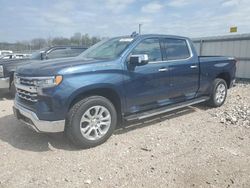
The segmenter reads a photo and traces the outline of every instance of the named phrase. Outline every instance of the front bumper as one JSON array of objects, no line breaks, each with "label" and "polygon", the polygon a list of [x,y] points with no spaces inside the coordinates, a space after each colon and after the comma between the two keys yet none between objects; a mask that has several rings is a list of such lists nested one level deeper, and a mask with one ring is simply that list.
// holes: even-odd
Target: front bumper
[{"label": "front bumper", "polygon": [[5,89],[9,88],[10,84],[9,83],[9,79],[10,81],[9,77],[7,78],[0,78],[0,89]]},{"label": "front bumper", "polygon": [[36,131],[36,132],[53,133],[59,132],[63,132],[65,127],[65,120],[55,121],[48,121],[40,120],[34,112],[27,109],[23,107],[16,102],[15,101],[13,109],[15,117],[18,119],[29,127]]}]

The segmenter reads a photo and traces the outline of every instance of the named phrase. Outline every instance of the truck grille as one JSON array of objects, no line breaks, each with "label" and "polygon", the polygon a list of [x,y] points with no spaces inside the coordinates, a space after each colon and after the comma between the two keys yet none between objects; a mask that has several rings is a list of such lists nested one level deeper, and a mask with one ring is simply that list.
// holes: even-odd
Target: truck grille
[{"label": "truck grille", "polygon": [[37,93],[36,80],[33,78],[25,77],[21,77],[16,75],[15,78],[15,84],[17,92],[17,94],[20,98],[34,103],[35,102],[37,102]]}]

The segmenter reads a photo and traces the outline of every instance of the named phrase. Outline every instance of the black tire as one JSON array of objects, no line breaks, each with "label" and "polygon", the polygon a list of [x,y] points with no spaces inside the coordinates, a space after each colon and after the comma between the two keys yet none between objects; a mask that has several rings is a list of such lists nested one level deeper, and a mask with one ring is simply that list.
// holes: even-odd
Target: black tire
[{"label": "black tire", "polygon": [[[208,100],[208,105],[212,107],[219,107],[223,105],[226,99],[227,95],[227,84],[225,80],[218,78],[216,78],[213,83],[211,91],[211,95],[209,101]],[[222,98],[219,102],[216,98],[216,94],[218,87],[219,86],[222,85],[225,87],[225,95],[223,99],[222,101]]]},{"label": "black tire", "polygon": [[[117,114],[116,110],[114,106],[108,99],[101,96],[91,96],[81,100],[72,106],[67,116],[66,124],[66,128],[65,130],[68,137],[74,144],[81,148],[87,148],[94,147],[103,143],[111,136],[116,126],[117,122]],[[91,107],[96,106],[98,106],[96,105],[105,107],[109,112],[111,117],[111,123],[109,127],[107,132],[100,138],[96,140],[90,140],[84,137],[81,132],[80,127],[80,125],[81,119],[85,112],[91,108]]]},{"label": "black tire", "polygon": [[16,93],[16,88],[13,80],[10,85],[10,88],[9,89],[11,98],[14,98]]}]

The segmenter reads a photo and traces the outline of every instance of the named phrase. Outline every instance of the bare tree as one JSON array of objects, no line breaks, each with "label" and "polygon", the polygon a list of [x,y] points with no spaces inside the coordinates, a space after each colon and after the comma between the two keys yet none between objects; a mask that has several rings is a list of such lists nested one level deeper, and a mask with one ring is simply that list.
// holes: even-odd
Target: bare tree
[{"label": "bare tree", "polygon": [[53,37],[55,38],[50,37],[46,39],[42,38],[36,38],[29,41],[19,41],[15,43],[1,43],[0,41],[0,50],[11,50],[17,52],[31,52],[48,46],[63,45],[79,45],[83,46],[88,47],[100,41],[102,39],[99,37],[91,37],[87,34],[82,34],[79,32],[78,32],[73,35],[73,36],[69,38],[63,37]]}]

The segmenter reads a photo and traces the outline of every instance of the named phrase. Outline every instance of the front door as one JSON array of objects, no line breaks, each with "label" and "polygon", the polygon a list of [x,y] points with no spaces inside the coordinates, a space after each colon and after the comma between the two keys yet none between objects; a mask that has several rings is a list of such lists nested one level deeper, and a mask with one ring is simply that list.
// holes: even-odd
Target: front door
[{"label": "front door", "polygon": [[164,105],[168,104],[168,99],[166,91],[169,86],[169,81],[168,64],[163,61],[162,48],[161,42],[159,38],[148,38],[150,39],[145,39],[140,42],[132,51],[131,55],[147,54],[149,57],[149,63],[145,65],[133,67],[129,69],[126,77],[124,86],[126,91],[127,103],[127,109],[129,113],[132,113],[152,109]]}]

